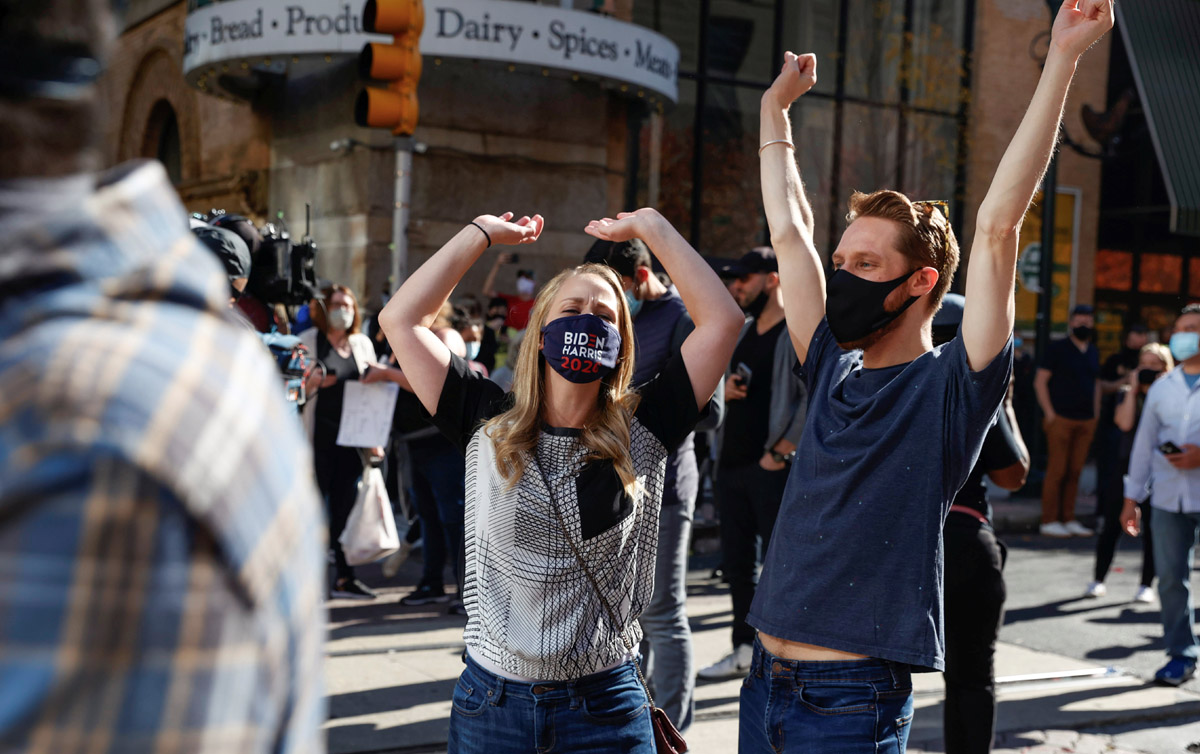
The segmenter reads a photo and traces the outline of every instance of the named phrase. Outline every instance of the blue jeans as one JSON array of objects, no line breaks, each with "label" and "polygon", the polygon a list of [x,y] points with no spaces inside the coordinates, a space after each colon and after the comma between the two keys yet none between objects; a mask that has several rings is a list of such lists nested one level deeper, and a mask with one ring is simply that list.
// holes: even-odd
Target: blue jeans
[{"label": "blue jeans", "polygon": [[1193,603],[1190,585],[1193,559],[1200,519],[1200,513],[1179,513],[1152,507],[1152,520],[1155,569],[1159,580],[1158,586],[1166,651],[1171,657],[1189,658],[1194,661],[1200,656],[1200,645],[1196,639],[1193,622]]},{"label": "blue jeans", "polygon": [[482,668],[468,654],[465,667],[454,690],[448,742],[448,754],[549,754],[553,752],[655,754],[655,749],[649,704],[632,662],[569,682],[522,683],[497,676]]},{"label": "blue jeans", "polygon": [[743,684],[740,697],[739,754],[798,753],[815,754],[904,754],[913,714],[911,676],[906,666],[875,659],[838,662],[806,662],[779,658],[766,651],[756,638],[751,669]]},{"label": "blue jeans", "polygon": [[465,458],[441,436],[410,443],[409,450],[413,473],[412,485],[413,497],[420,517],[423,542],[423,572],[421,583],[432,587],[443,587],[444,565],[449,560],[461,593],[463,575],[462,558],[464,551],[465,477]]},{"label": "blue jeans", "polygon": [[695,680],[692,637],[686,610],[686,582],[689,545],[694,499],[663,506],[660,513],[659,544],[655,569],[654,590],[650,601],[638,619],[644,633],[642,648],[645,659],[644,672],[654,694],[654,700],[681,732],[686,731],[693,721]]}]

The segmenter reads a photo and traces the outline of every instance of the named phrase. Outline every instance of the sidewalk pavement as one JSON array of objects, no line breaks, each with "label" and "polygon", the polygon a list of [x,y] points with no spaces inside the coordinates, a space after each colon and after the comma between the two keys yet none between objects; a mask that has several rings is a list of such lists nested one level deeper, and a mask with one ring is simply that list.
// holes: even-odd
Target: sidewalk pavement
[{"label": "sidewalk pavement", "polygon": [[[452,690],[461,668],[463,617],[447,616],[445,604],[406,609],[396,603],[409,587],[383,587],[376,603],[332,601],[326,672],[330,698],[329,749],[332,754],[445,752]],[[1062,656],[1003,643],[998,646],[996,664],[1000,684],[997,752],[1046,754],[1062,752],[1122,754],[1199,751],[1200,734],[1200,696],[1185,691],[1151,686],[1129,673]],[[687,734],[693,754],[729,754],[736,751],[739,680],[702,684],[697,689],[696,722]],[[688,609],[694,633],[697,667],[705,666],[729,652],[729,599],[726,587],[709,579],[707,571],[693,571],[689,579]],[[915,715],[909,741],[909,752],[940,752],[943,688],[940,673],[914,676]],[[414,584],[417,564],[409,562],[393,584]],[[368,583],[383,583],[377,568],[361,569]]]}]

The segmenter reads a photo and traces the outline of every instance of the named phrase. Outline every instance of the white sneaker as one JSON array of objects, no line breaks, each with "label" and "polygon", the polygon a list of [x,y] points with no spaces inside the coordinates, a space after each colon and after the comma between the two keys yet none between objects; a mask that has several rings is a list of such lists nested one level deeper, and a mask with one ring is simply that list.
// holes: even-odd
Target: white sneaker
[{"label": "white sneaker", "polygon": [[1140,603],[1153,603],[1155,600],[1155,596],[1154,591],[1150,586],[1139,586],[1134,598],[1134,601]]},{"label": "white sneaker", "polygon": [[1101,582],[1092,581],[1088,586],[1084,593],[1084,597],[1089,598],[1098,598],[1106,596],[1107,592],[1106,586]]},{"label": "white sneaker", "polygon": [[1094,531],[1084,526],[1077,520],[1073,520],[1066,523],[1064,527],[1069,535],[1078,536],[1094,536]]},{"label": "white sneaker", "polygon": [[1055,538],[1066,538],[1071,536],[1071,534],[1063,523],[1059,522],[1043,523],[1039,528],[1040,534]]},{"label": "white sneaker", "polygon": [[744,677],[749,671],[752,659],[752,647],[748,645],[739,645],[728,655],[718,662],[699,671],[696,676],[703,681],[724,680]]}]

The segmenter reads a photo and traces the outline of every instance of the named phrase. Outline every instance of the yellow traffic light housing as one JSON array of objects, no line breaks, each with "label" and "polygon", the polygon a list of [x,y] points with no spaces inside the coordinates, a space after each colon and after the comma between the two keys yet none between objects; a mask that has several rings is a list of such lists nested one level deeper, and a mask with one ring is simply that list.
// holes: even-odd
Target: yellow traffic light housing
[{"label": "yellow traffic light housing", "polygon": [[359,126],[389,128],[397,136],[413,134],[418,121],[419,110],[417,87],[422,68],[419,40],[424,24],[424,8],[421,0],[367,0],[363,12],[363,25],[367,32],[393,34],[393,44],[370,43],[364,46],[359,59],[360,74],[366,78],[389,82],[387,89],[368,87],[358,95],[355,105],[355,119]]}]

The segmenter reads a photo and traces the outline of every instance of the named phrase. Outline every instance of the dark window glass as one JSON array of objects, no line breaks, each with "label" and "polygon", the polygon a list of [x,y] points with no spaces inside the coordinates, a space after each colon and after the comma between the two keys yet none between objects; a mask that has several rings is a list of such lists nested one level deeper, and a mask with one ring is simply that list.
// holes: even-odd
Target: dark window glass
[{"label": "dark window glass", "polygon": [[849,4],[846,73],[846,94],[878,102],[895,103],[899,101],[899,78],[904,32],[904,5],[886,0],[843,0]]},{"label": "dark window glass", "polygon": [[1095,261],[1095,284],[1097,289],[1103,289],[1121,291],[1129,291],[1132,287],[1133,261],[1133,253],[1125,251],[1102,249],[1097,251]]},{"label": "dark window glass", "polygon": [[1180,293],[1183,257],[1173,255],[1142,253],[1139,262],[1140,278],[1139,291],[1146,293],[1164,293],[1175,294]]}]

